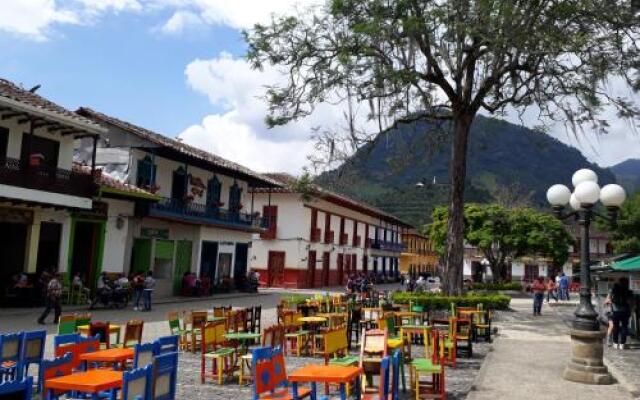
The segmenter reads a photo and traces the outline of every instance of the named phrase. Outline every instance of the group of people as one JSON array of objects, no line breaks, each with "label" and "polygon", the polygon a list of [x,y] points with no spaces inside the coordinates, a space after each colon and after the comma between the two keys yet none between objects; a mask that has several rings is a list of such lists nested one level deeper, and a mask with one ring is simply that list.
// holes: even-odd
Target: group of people
[{"label": "group of people", "polygon": [[346,287],[347,291],[352,294],[356,294],[357,293],[361,294],[368,293],[371,288],[372,284],[371,280],[367,274],[361,272],[357,275],[353,274],[349,276]]},{"label": "group of people", "polygon": [[[139,311],[151,311],[151,296],[156,284],[152,271],[145,273],[139,271],[132,274],[128,277],[123,274],[119,274],[117,279],[112,280],[106,272],[103,272],[99,278],[96,288],[99,294],[105,294],[119,290],[127,290],[132,289],[134,297],[134,310]],[[140,305],[141,299],[143,303],[142,308]]]},{"label": "group of people", "polygon": [[537,277],[533,282],[531,286],[531,291],[534,297],[533,308],[533,315],[537,316],[541,315],[542,305],[544,301],[544,296],[546,292],[546,300],[548,304],[552,298],[557,302],[560,300],[570,300],[570,283],[568,277],[562,272],[555,277],[543,278],[545,277]]}]

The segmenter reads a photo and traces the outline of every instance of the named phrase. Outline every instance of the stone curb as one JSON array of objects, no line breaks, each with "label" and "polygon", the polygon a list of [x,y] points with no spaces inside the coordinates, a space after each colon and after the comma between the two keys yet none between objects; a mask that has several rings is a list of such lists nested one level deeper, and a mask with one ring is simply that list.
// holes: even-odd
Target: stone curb
[{"label": "stone curb", "polygon": [[491,363],[494,356],[494,347],[498,341],[503,340],[499,335],[499,331],[493,334],[494,336],[490,345],[490,347],[474,380],[471,385],[470,389],[465,398],[471,400],[475,397],[472,395],[476,392],[482,391],[482,383],[485,378],[487,373],[488,367]]},{"label": "stone curb", "polygon": [[622,370],[616,366],[612,363],[608,361],[606,355],[603,360],[605,365],[608,369],[610,373],[624,389],[630,393],[632,397],[636,399],[640,399],[640,387],[635,383],[626,378]]}]

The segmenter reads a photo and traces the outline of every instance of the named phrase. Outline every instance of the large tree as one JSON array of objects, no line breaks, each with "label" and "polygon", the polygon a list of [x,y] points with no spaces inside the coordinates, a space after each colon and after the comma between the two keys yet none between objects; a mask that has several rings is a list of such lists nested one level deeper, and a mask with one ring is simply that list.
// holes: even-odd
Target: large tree
[{"label": "large tree", "polygon": [[[574,243],[573,239],[559,220],[551,215],[526,207],[509,208],[494,204],[466,204],[464,208],[464,219],[465,223],[464,238],[470,244],[478,248],[489,263],[494,281],[499,281],[506,277],[506,264],[511,260],[525,256],[539,256],[547,258],[553,266],[562,266],[567,260],[569,246]],[[432,215],[433,222],[428,226],[428,233],[437,251],[441,253],[446,250],[446,243],[448,211],[446,207],[440,207],[435,209]]]},{"label": "large tree", "polygon": [[449,216],[447,230],[444,289],[452,295],[462,292],[463,232],[463,211],[468,139],[471,123],[478,112],[497,113],[532,108],[542,121],[564,121],[576,131],[585,123],[591,123],[595,129],[606,131],[608,123],[598,116],[606,105],[617,108],[621,116],[631,118],[640,115],[637,105],[623,97],[614,96],[606,89],[609,79],[639,89],[640,41],[638,12],[633,0],[328,0],[324,6],[301,10],[295,15],[275,17],[268,25],[257,25],[245,35],[249,46],[248,59],[256,69],[268,64],[278,66],[288,78],[284,84],[268,87],[266,97],[270,106],[267,122],[270,126],[281,125],[312,114],[315,106],[324,102],[343,102],[347,104],[348,125],[345,131],[321,136],[320,145],[332,158],[341,148],[339,138],[346,138],[352,150],[371,140],[375,133],[357,125],[358,106],[368,105],[367,118],[380,131],[394,124],[419,120],[442,121],[452,136]]},{"label": "large tree", "polygon": [[[638,192],[624,202],[620,210],[619,219],[616,226],[613,230],[613,239],[612,244],[616,253],[640,253],[640,192]],[[603,229],[610,229],[604,223],[599,226]]]}]

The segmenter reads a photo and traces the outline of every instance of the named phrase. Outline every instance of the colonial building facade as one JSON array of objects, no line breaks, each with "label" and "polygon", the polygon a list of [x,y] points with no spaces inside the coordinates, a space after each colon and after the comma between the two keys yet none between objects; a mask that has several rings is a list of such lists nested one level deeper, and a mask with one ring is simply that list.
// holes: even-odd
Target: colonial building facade
[{"label": "colonial building facade", "polygon": [[[122,204],[121,229],[111,232],[112,242],[106,246],[103,270],[111,272],[152,271],[157,281],[156,295],[165,296],[180,293],[184,273],[196,272],[206,287],[230,288],[246,278],[249,250],[253,233],[261,233],[266,227],[264,220],[254,209],[249,190],[253,187],[271,187],[276,185],[273,181],[237,164],[143,128],[86,108],[80,108],[77,113],[105,127],[106,132],[98,142],[96,165],[109,175],[158,197],[158,201],[137,201],[132,204]],[[88,155],[87,147],[81,146],[78,152],[79,158],[86,159]]]},{"label": "colonial building facade", "polygon": [[295,178],[285,174],[265,174],[284,187],[254,188],[256,209],[262,210],[269,223],[269,229],[253,238],[250,267],[259,272],[262,285],[271,287],[310,288],[344,284],[351,274],[363,272],[392,279],[399,275],[399,257],[403,248],[401,233],[410,226],[397,218],[373,207],[312,184],[303,194],[290,187]]},{"label": "colonial building facade", "polygon": [[404,274],[419,274],[428,273],[432,275],[437,275],[438,256],[432,247],[432,245],[427,236],[420,234],[416,229],[411,229],[402,234],[402,240],[404,245],[404,249],[400,258],[400,271]]},{"label": "colonial building facade", "polygon": [[74,141],[79,138],[88,138],[88,152],[93,155],[96,139],[107,131],[97,124],[70,111],[36,94],[37,88],[27,90],[0,78],[0,253],[3,259],[0,269],[0,296],[9,303],[16,296],[14,280],[19,274],[26,274],[31,295],[38,296],[37,278],[42,272],[51,270],[65,272],[79,250],[73,246],[74,240],[80,233],[75,230],[77,220],[81,215],[93,213],[96,186],[89,166],[88,172],[75,171],[73,167]]}]

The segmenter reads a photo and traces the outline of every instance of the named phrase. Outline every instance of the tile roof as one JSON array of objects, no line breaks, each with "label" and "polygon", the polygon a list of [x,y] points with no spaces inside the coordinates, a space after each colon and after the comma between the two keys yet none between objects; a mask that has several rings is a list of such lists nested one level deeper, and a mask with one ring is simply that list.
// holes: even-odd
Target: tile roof
[{"label": "tile roof", "polygon": [[[351,198],[342,194],[328,190],[317,184],[311,184],[312,194],[325,200],[342,205],[348,208],[352,208],[374,217],[379,217],[389,222],[393,222],[406,227],[412,227],[397,217],[380,209],[363,202]],[[254,188],[253,191],[257,193],[263,192],[280,193],[293,193],[291,185],[296,182],[296,178],[288,173],[275,172],[277,173],[264,173],[262,174],[282,184],[282,187],[274,188]]]},{"label": "tile roof", "polygon": [[103,130],[98,124],[71,111],[37,94],[23,88],[6,79],[0,78],[0,98],[6,98],[37,109],[53,117],[59,117],[100,130]]},{"label": "tile roof", "polygon": [[[117,190],[118,191],[135,195],[140,195],[148,197],[157,197],[156,195],[145,190],[104,173],[101,169],[96,169],[95,173],[96,179],[96,183],[101,186]],[[73,171],[90,175],[91,173],[91,167],[86,165],[74,164],[73,167]]]},{"label": "tile roof", "polygon": [[150,141],[160,146],[171,148],[183,154],[206,162],[211,164],[246,176],[269,185],[278,186],[279,183],[270,178],[241,165],[225,159],[198,148],[130,123],[107,115],[96,111],[86,107],[82,107],[75,111],[79,114],[103,123],[110,124],[146,140]]}]

